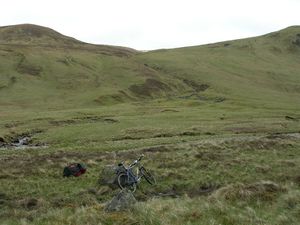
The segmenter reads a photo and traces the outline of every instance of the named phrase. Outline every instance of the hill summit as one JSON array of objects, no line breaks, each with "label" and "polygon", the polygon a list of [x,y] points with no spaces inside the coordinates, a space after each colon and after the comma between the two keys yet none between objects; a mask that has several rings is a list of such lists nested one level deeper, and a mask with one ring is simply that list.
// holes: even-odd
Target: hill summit
[{"label": "hill summit", "polygon": [[22,44],[45,45],[68,45],[81,44],[84,43],[73,38],[63,35],[58,32],[46,27],[36,25],[28,24],[23,24],[19,25],[16,25],[0,27],[0,44]]}]

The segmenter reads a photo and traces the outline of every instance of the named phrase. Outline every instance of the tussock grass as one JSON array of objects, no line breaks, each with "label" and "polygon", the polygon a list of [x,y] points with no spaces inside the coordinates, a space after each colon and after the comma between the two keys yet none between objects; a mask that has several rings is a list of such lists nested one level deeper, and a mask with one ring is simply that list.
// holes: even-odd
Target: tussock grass
[{"label": "tussock grass", "polygon": [[276,197],[276,195],[280,194],[282,192],[286,192],[286,189],[275,183],[271,181],[262,181],[255,183],[246,185],[244,184],[235,184],[230,186],[226,186],[217,190],[211,197],[213,200],[213,198],[220,199],[222,198],[226,200],[236,200],[240,201],[256,199],[265,200],[271,200]]}]

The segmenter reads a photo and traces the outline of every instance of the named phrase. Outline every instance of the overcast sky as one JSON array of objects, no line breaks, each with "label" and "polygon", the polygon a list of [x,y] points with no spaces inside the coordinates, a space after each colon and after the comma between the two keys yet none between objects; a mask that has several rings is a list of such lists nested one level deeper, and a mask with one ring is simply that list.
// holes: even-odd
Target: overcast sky
[{"label": "overcast sky", "polygon": [[0,26],[24,23],[30,23],[49,27],[59,32],[83,41],[98,44],[107,44],[131,47],[140,50],[146,50],[162,48],[171,48],[203,44],[259,35],[281,29],[293,25],[300,25],[300,0],[126,0],[1,0]]}]

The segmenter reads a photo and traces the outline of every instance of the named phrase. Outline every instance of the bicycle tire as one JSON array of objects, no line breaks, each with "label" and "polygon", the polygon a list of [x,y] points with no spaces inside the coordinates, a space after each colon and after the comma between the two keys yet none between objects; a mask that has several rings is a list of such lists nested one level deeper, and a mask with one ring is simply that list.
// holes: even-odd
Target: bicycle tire
[{"label": "bicycle tire", "polygon": [[156,180],[152,174],[143,167],[141,167],[140,170],[141,173],[148,183],[152,185],[156,184]]},{"label": "bicycle tire", "polygon": [[136,190],[136,185],[135,183],[129,184],[127,184],[128,176],[126,173],[120,173],[118,176],[118,185],[121,190],[126,189],[132,192],[135,192]]}]

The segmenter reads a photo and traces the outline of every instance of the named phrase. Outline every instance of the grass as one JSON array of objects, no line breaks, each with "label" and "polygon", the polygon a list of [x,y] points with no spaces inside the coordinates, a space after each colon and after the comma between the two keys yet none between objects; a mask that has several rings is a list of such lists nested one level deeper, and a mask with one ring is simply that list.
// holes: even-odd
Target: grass
[{"label": "grass", "polygon": [[[94,109],[78,110],[64,110],[48,112],[16,112],[8,115],[1,123],[2,130],[7,136],[41,128],[43,132],[32,135],[34,142],[46,143],[49,147],[24,150],[1,150],[1,215],[2,224],[78,224],[84,222],[89,224],[251,224],[255,222],[263,224],[282,224],[286,223],[297,224],[299,207],[297,198],[290,197],[299,193],[299,136],[299,122],[285,119],[285,111],[252,110],[250,114],[248,109],[240,110],[238,114],[235,107],[226,106],[226,102],[218,104],[213,103],[200,107],[183,106],[177,103],[171,107],[172,102],[148,102],[144,106],[124,104]],[[154,171],[158,179],[158,186],[152,187],[143,182],[135,195],[139,202],[135,208],[125,213],[104,213],[104,204],[116,193],[97,183],[100,172],[106,165],[115,164],[124,160],[128,163],[142,153],[146,155],[144,162],[146,167]],[[61,174],[63,167],[70,163],[79,161],[88,164],[88,173],[78,178],[63,179]],[[92,120],[86,119],[88,115],[98,115]],[[104,122],[108,118],[118,122]],[[13,124],[11,128],[6,128],[7,124]],[[296,137],[288,135],[296,132]],[[169,112],[164,109],[174,109]]]},{"label": "grass", "polygon": [[[149,150],[123,151],[117,153],[117,158],[113,158],[109,152],[66,152],[62,151],[49,153],[49,150],[32,150],[20,152],[13,151],[2,155],[3,164],[1,189],[5,196],[1,218],[5,219],[5,224],[18,224],[21,220],[31,224],[78,224],[84,221],[90,224],[125,224],[135,222],[139,224],[213,224],[217,223],[226,224],[251,224],[258,220],[263,224],[283,224],[287,222],[297,224],[299,212],[299,176],[297,172],[299,168],[299,141],[281,138],[268,140],[263,138],[254,141],[234,139],[230,142],[225,139],[219,143],[214,141],[209,142],[197,141],[173,145],[154,151]],[[104,165],[115,163],[119,160],[126,160],[133,159],[142,152],[146,154],[145,167],[153,169],[158,179],[157,187],[151,187],[143,183],[135,195],[141,202],[133,209],[126,213],[104,213],[103,205],[113,194],[97,184],[98,175]],[[88,166],[88,174],[78,178],[65,179],[60,176],[64,164],[79,160],[85,162]],[[31,208],[29,203],[33,198],[37,201]],[[167,196],[179,196],[175,200]]]},{"label": "grass", "polygon": [[[56,43],[56,48],[42,44],[52,43],[51,34],[58,38],[59,34],[54,33],[36,38],[31,37],[30,45],[20,37],[9,44],[0,44],[0,141],[10,142],[20,136],[31,136],[33,145],[37,144],[36,148],[20,149],[0,149],[0,224],[106,224],[177,225],[188,224],[298,224],[300,208],[300,151],[299,77],[299,48],[296,43],[298,27],[292,27],[285,30],[260,37],[210,45],[142,53],[123,48],[104,46],[90,46],[64,37],[67,43]],[[103,168],[107,165],[116,164],[121,161],[129,162],[137,158],[141,153],[145,154],[144,165],[153,171],[159,181],[155,187],[142,182],[135,195],[139,202],[127,212],[105,213],[104,205],[116,192],[98,183]],[[78,178],[62,178],[62,169],[72,162],[85,162],[89,172]],[[0,40],[4,32],[0,27]]]}]

